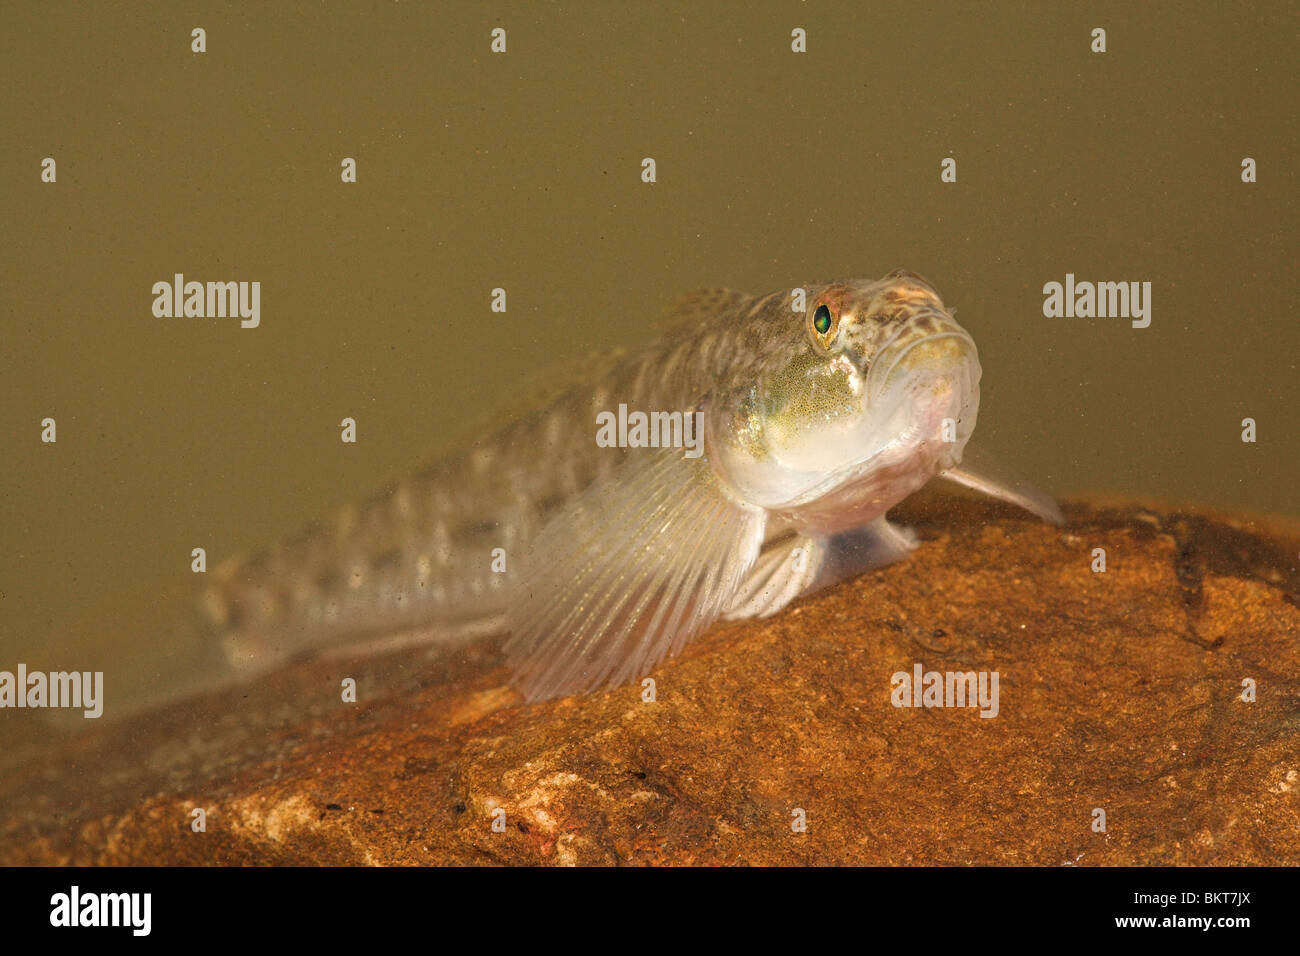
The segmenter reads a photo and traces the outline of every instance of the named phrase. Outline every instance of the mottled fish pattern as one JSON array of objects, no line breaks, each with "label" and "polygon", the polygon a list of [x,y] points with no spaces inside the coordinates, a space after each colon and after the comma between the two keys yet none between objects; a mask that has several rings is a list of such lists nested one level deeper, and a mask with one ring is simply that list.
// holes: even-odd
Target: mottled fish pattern
[{"label": "mottled fish pattern", "polygon": [[[979,372],[973,346],[925,280],[901,270],[880,280],[800,285],[807,308],[794,312],[795,288],[755,297],[720,288],[678,299],[662,336],[646,348],[593,357],[578,374],[523,412],[448,453],[421,471],[252,559],[221,565],[200,601],[207,623],[236,668],[261,670],[299,653],[369,636],[419,628],[435,639],[507,629],[517,684],[533,699],[617,684],[643,674],[718,617],[770,613],[824,580],[834,536],[859,527],[877,529],[869,564],[898,559],[913,545],[906,533],[884,522],[883,510],[939,472],[1057,520],[1054,503],[1027,485],[962,473],[956,465],[974,419]],[[701,411],[710,424],[703,459],[690,463],[677,450],[597,447],[597,416],[623,405],[639,410]],[[918,420],[908,402],[969,418],[947,458],[933,437],[910,434]],[[881,440],[873,409],[887,407],[906,442]],[[886,382],[872,369],[884,353],[903,356]],[[826,452],[832,443],[851,444],[871,434],[841,462]],[[804,548],[798,573],[789,571],[786,546]],[[828,488],[820,495],[809,478],[823,463]],[[837,322],[832,339],[820,335],[830,316]],[[504,554],[505,572],[493,571],[495,554]]]}]

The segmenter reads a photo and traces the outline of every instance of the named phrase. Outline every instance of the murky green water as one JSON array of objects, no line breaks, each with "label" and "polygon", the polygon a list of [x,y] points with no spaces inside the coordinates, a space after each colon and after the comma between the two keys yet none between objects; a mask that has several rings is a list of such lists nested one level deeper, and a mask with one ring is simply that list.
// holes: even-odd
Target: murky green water
[{"label": "murky green water", "polygon": [[[517,382],[578,353],[647,340],[662,302],[693,287],[724,285],[761,293],[814,279],[879,276],[901,265],[932,281],[978,341],[985,373],[977,441],[1063,497],[1110,491],[1276,515],[1299,515],[1297,400],[1294,16],[1284,5],[1100,5],[1090,12],[1045,12],[1039,4],[939,4],[887,15],[856,4],[651,5],[629,12],[603,4],[525,5],[502,14],[431,4],[276,4],[198,12],[134,3],[105,8],[6,7],[0,57],[5,93],[2,389],[5,466],[0,485],[0,665],[109,670],[121,694],[157,690],[194,671],[197,651],[163,626],[189,605],[191,548],[204,546],[213,561],[260,547],[399,476],[513,398]],[[152,287],[179,272],[192,279],[261,282],[261,325],[243,330],[237,319],[155,318]],[[1151,282],[1149,328],[1122,318],[1045,318],[1043,285],[1078,280]],[[340,443],[339,421],[357,419],[358,443]],[[191,28],[207,29],[207,53],[191,53]],[[489,32],[506,28],[507,53],[491,54]],[[356,158],[357,183],[340,182],[343,158]],[[44,418],[57,420],[57,444],[40,442]],[[1093,28],[1106,28],[1107,53],[1091,53]],[[504,315],[488,308],[495,287],[508,290]],[[44,157],[56,159],[57,183],[40,181]],[[1242,183],[1243,158],[1258,163],[1258,183]],[[641,182],[643,158],[656,160],[657,183]],[[807,30],[807,53],[790,50],[795,27]],[[1242,443],[1244,418],[1257,422],[1257,442]],[[956,183],[940,181],[945,158],[956,161]]]}]

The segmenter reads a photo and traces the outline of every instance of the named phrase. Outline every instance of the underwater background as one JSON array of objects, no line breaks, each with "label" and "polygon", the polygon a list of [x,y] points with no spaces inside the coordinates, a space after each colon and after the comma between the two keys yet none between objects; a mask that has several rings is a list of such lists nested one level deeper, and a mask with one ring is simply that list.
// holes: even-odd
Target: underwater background
[{"label": "underwater background", "polygon": [[[1023,3],[885,6],[843,3],[438,5],[421,3],[134,4],[6,6],[0,42],[4,97],[0,424],[0,668],[106,670],[110,696],[149,696],[198,677],[212,659],[182,622],[192,606],[191,548],[205,547],[210,565],[263,547],[400,477],[482,423],[555,364],[652,339],[664,304],[686,290],[721,285],[761,294],[811,280],[879,277],[900,266],[927,277],[976,340],[984,370],[977,442],[1058,497],[1114,495],[1295,519],[1300,513],[1297,430],[1295,7],[1289,4],[1096,4],[1086,11]],[[152,285],[180,273],[196,281],[260,281],[261,325],[244,330],[237,319],[155,318]],[[1070,274],[1082,281],[1151,282],[1150,327],[1134,329],[1128,319],[1045,317],[1043,287]],[[358,443],[339,442],[342,418],[357,419]],[[57,420],[57,443],[40,441],[44,418]],[[490,51],[492,29],[506,30],[506,53]],[[206,53],[191,52],[193,28],[206,30]],[[57,161],[57,182],[41,181],[44,158]],[[343,159],[356,159],[356,183],[340,179]],[[505,313],[490,310],[494,288],[508,293]],[[806,53],[791,50],[794,29],[806,30]],[[642,181],[644,158],[655,159],[655,183]],[[1243,419],[1255,421],[1256,441],[1242,442]]]}]

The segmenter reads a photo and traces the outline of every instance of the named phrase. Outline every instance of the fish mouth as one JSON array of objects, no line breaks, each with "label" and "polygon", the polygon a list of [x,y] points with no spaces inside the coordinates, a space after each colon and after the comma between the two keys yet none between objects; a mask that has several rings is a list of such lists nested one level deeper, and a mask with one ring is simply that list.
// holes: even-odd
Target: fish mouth
[{"label": "fish mouth", "polygon": [[[894,437],[877,450],[892,462],[903,456],[915,457],[917,466],[941,470],[956,463],[974,427],[978,404],[981,370],[974,341],[963,329],[951,328],[902,341],[881,353],[865,383],[871,413],[868,431]],[[878,453],[868,460],[879,459]]]},{"label": "fish mouth", "polygon": [[888,386],[897,383],[898,377],[905,374],[921,377],[952,377],[954,372],[964,376],[964,382],[968,387],[978,381],[979,369],[977,351],[973,339],[964,330],[954,328],[913,337],[907,336],[905,331],[896,335],[883,346],[872,363],[867,376],[866,389],[869,399],[874,402],[880,400]]},{"label": "fish mouth", "polygon": [[780,510],[834,523],[860,523],[882,513],[915,491],[940,472],[959,463],[965,445],[973,430],[978,406],[980,368],[973,339],[961,329],[946,329],[917,336],[898,336],[877,354],[865,381],[866,414],[855,435],[845,437],[861,447],[861,454],[804,490]]}]

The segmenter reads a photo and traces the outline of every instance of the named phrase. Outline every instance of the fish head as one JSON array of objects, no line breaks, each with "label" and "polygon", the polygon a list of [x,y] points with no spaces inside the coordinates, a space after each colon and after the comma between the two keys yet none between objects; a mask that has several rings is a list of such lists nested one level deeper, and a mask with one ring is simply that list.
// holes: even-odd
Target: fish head
[{"label": "fish head", "polygon": [[878,281],[839,282],[808,289],[806,312],[791,315],[790,327],[775,333],[777,341],[746,382],[716,399],[708,418],[711,462],[719,478],[739,499],[787,515],[795,522],[826,533],[856,526],[881,514],[942,471],[958,463],[976,422],[980,366],[974,341],[946,309],[936,291],[921,277],[899,269]]}]

